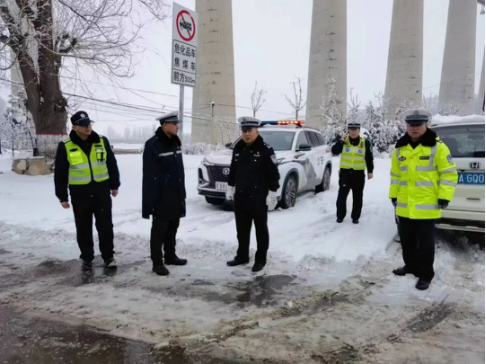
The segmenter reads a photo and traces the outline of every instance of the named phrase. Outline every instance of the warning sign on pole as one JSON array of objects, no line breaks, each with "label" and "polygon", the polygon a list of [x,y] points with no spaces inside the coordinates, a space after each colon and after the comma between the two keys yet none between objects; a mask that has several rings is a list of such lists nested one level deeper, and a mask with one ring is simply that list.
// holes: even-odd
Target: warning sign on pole
[{"label": "warning sign on pole", "polygon": [[174,2],[173,7],[173,31],[172,54],[172,71],[171,79],[172,83],[192,87],[196,87],[197,49],[197,13]]}]

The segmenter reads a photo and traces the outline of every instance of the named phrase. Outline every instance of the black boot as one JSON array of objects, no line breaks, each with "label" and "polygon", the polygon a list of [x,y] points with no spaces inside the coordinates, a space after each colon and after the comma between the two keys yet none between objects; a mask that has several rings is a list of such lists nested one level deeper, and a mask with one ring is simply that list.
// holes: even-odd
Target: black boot
[{"label": "black boot", "polygon": [[258,263],[256,261],[252,268],[252,272],[258,272],[262,270],[265,266],[265,263]]},{"label": "black boot", "polygon": [[342,223],[344,219],[339,218],[335,221],[338,223]]},{"label": "black boot", "polygon": [[169,272],[167,268],[161,263],[160,264],[154,265],[153,268],[153,272],[160,276],[165,276],[169,275]]},{"label": "black boot", "polygon": [[420,278],[417,283],[416,286],[417,289],[420,290],[427,290],[429,288],[430,284],[430,282],[422,279]]},{"label": "black boot", "polygon": [[359,224],[359,219],[354,219],[352,220],[353,224]]},{"label": "black boot", "polygon": [[185,259],[181,259],[176,256],[169,258],[166,257],[165,260],[165,264],[168,265],[174,265],[181,266],[186,265],[188,261]]},{"label": "black boot", "polygon": [[90,271],[92,268],[92,261],[88,260],[83,260],[81,268],[82,271]]},{"label": "black boot", "polygon": [[249,259],[243,260],[245,259],[242,259],[236,258],[232,260],[227,262],[227,264],[229,267],[233,267],[235,266],[247,264],[249,263]]},{"label": "black boot", "polygon": [[397,275],[398,276],[404,276],[409,273],[410,273],[405,265],[404,267],[393,270],[393,274]]}]

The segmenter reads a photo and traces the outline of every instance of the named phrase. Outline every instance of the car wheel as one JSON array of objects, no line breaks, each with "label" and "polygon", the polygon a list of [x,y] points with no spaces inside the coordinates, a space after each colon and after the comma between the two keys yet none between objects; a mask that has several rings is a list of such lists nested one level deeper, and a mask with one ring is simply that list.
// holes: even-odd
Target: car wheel
[{"label": "car wheel", "polygon": [[330,167],[326,167],[324,172],[323,179],[321,183],[315,187],[315,192],[318,193],[329,190],[330,187],[331,171]]},{"label": "car wheel", "polygon": [[225,201],[225,199],[210,197],[205,197],[206,201],[210,204],[215,205],[223,205]]},{"label": "car wheel", "polygon": [[295,175],[291,174],[286,179],[284,184],[284,188],[282,193],[282,197],[280,202],[280,206],[284,209],[287,209],[294,206],[296,201],[297,194],[298,188],[297,181]]}]

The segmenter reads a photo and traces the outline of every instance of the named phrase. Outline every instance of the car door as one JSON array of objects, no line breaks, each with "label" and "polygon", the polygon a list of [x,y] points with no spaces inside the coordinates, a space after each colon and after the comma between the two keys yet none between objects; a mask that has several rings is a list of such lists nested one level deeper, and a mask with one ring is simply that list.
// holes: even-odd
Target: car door
[{"label": "car door", "polygon": [[452,210],[485,212],[485,148],[485,128],[484,124],[461,125],[441,126],[433,129],[448,147],[457,166],[458,174],[458,182],[454,196],[448,208]]},{"label": "car door", "polygon": [[299,163],[302,167],[302,171],[299,171],[300,176],[299,177],[299,190],[303,190],[309,188],[310,188],[309,183],[310,183],[308,175],[308,171],[310,170],[311,161],[311,157],[313,152],[312,149],[309,151],[303,151],[299,150],[299,146],[303,144],[307,144],[312,146],[305,132],[303,130],[298,133],[296,140],[295,149],[295,161]]},{"label": "car door", "polygon": [[311,153],[309,157],[311,164],[309,167],[308,175],[309,181],[314,187],[321,182],[324,172],[324,156],[325,150],[324,143],[320,141],[317,133],[313,131],[306,131],[307,138],[308,138],[312,147]]}]

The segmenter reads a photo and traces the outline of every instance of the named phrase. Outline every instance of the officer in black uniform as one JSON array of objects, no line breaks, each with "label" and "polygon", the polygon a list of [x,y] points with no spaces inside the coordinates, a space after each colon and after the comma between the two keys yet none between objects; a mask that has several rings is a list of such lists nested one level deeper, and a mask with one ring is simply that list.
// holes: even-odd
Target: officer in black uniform
[{"label": "officer in black uniform", "polygon": [[252,221],[255,225],[257,241],[257,251],[255,257],[255,261],[252,271],[257,272],[262,270],[266,264],[266,260],[269,243],[269,235],[267,223],[268,210],[274,209],[277,204],[276,192],[279,187],[279,174],[276,157],[273,148],[266,144],[258,132],[259,120],[251,117],[240,117],[239,121],[241,128],[242,138],[234,147],[226,196],[227,200],[233,200],[239,246],[236,257],[226,264],[231,267],[249,263],[250,236]]},{"label": "officer in black uniform", "polygon": [[360,136],[361,123],[357,122],[350,122],[348,125],[348,134],[344,135],[331,149],[332,155],[338,155],[342,153],[345,145],[347,150],[354,154],[354,156],[342,155],[341,159],[339,175],[339,190],[336,204],[337,208],[337,222],[342,223],[346,215],[346,203],[349,192],[352,191],[353,195],[353,207],[351,216],[353,224],[358,224],[362,209],[363,192],[365,184],[365,169],[367,169],[367,176],[368,180],[372,179],[374,167],[372,147],[370,142]]},{"label": "officer in black uniform", "polygon": [[153,271],[158,275],[164,276],[170,274],[163,262],[164,255],[162,251],[162,246],[165,254],[165,265],[186,265],[188,260],[178,258],[176,254],[176,236],[181,217],[185,217],[186,211],[185,201],[186,197],[184,169],[181,146],[181,142],[177,135],[179,127],[178,111],[163,115],[158,119],[161,125],[156,131],[155,136],[146,142],[143,157],[143,184],[142,217],[148,219],[153,216],[150,241],[151,257],[153,264]]},{"label": "officer in black uniform", "polygon": [[56,195],[64,209],[70,208],[68,193],[68,186],[74,213],[78,244],[81,252],[82,270],[87,271],[91,269],[94,256],[94,248],[92,231],[93,215],[95,216],[101,254],[107,268],[116,268],[116,262],[113,257],[114,239],[112,216],[112,205],[111,196],[116,197],[120,186],[120,177],[116,159],[107,138],[99,135],[92,130],[92,121],[86,112],[80,111],[71,116],[72,130],[69,135],[59,144],[55,160],[54,178]]}]

